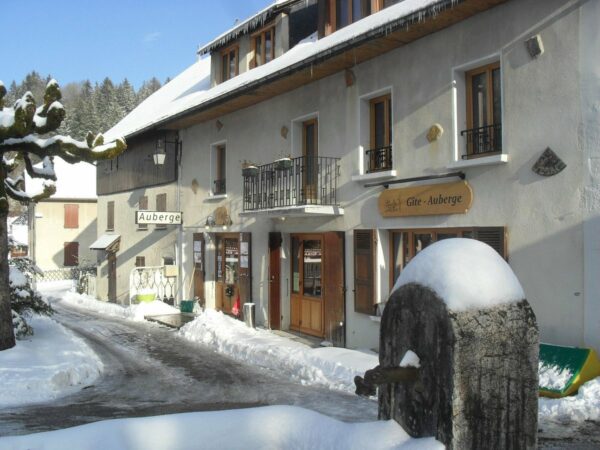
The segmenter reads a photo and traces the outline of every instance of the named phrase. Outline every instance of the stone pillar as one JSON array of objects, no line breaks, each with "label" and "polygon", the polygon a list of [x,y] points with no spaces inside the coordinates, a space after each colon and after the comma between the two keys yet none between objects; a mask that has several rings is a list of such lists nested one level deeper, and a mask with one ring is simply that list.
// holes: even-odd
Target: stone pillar
[{"label": "stone pillar", "polygon": [[416,283],[409,283],[394,291],[389,300],[382,316],[380,344],[380,366],[384,368],[397,367],[407,350],[413,350],[420,358],[420,367],[417,381],[382,385],[379,389],[379,419],[396,419],[412,437],[434,436],[450,449],[535,449],[537,444],[538,380],[538,332],[534,313],[525,299],[518,302],[503,304],[483,309],[471,309],[456,312],[449,309],[444,301],[431,289]]}]

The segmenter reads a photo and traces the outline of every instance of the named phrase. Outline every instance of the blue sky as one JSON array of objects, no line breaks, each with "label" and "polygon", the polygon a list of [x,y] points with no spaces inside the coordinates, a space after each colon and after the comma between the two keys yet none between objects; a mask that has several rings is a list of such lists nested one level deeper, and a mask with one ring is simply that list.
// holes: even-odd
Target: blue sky
[{"label": "blue sky", "polygon": [[0,78],[7,87],[13,80],[20,82],[30,71],[35,70],[43,76],[50,74],[62,84],[88,79],[99,82],[107,76],[117,83],[127,78],[137,90],[143,81],[155,76],[162,82],[168,77],[173,77],[195,61],[197,48],[233,26],[235,19],[242,20],[271,4],[272,0],[27,0],[3,0],[1,5],[3,42]]}]

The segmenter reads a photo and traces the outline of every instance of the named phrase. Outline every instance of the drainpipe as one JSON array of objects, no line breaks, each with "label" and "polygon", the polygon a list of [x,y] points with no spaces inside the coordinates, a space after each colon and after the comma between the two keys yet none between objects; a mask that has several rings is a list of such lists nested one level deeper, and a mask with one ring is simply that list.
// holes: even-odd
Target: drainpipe
[{"label": "drainpipe", "polygon": [[[183,286],[184,286],[183,279],[183,223],[178,225],[177,234],[176,252],[178,268],[178,286],[177,293],[178,291],[177,299],[179,304],[184,299]],[[177,148],[177,175],[176,198],[176,207],[178,212],[181,212],[181,170],[182,148],[182,143],[178,132],[177,139],[178,143]]]}]

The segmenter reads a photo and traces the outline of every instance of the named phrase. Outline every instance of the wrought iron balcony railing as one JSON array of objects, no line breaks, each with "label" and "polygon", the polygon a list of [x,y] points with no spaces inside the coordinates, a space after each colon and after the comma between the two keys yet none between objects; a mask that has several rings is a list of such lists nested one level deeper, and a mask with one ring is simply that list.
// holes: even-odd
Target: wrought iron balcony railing
[{"label": "wrought iron balcony railing", "polygon": [[311,205],[337,205],[337,185],[340,171],[339,158],[325,157],[299,157],[290,159],[289,164],[274,163],[258,166],[256,171],[246,174],[243,178],[243,211],[253,211],[284,207]]},{"label": "wrought iron balcony railing", "polygon": [[214,184],[213,193],[215,195],[221,195],[226,193],[226,181],[225,179],[221,179],[219,180],[214,180]]},{"label": "wrought iron balcony railing", "polygon": [[471,129],[461,131],[461,136],[466,136],[466,155],[462,155],[462,159],[467,159],[473,157],[481,156],[492,153],[498,153],[502,151],[502,124],[494,124],[492,125]]},{"label": "wrought iron balcony railing", "polygon": [[387,170],[392,170],[392,146],[386,146],[381,148],[371,149],[366,151],[367,163],[367,168],[366,172],[369,173]]}]

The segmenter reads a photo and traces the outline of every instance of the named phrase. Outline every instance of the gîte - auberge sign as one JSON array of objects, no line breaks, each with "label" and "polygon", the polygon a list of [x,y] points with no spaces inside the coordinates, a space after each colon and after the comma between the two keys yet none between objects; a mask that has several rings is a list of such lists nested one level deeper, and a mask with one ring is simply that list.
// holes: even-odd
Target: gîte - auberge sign
[{"label": "g\u00eete - auberge sign", "polygon": [[178,225],[183,223],[182,216],[182,212],[154,211],[136,211],[136,224],[145,224],[168,225]]},{"label": "g\u00eete - auberge sign", "polygon": [[384,217],[395,217],[452,214],[465,214],[471,206],[473,198],[472,189],[466,181],[459,182],[417,186],[405,188],[384,190],[379,196],[378,203],[380,214]]}]

